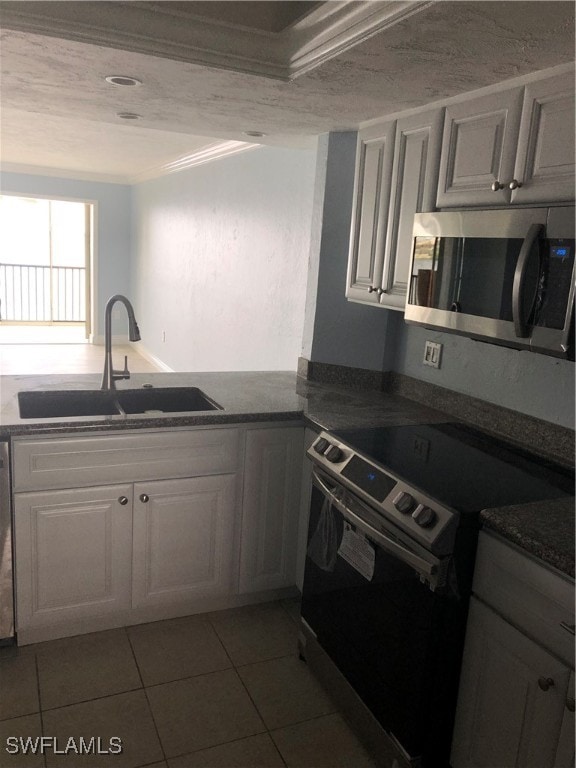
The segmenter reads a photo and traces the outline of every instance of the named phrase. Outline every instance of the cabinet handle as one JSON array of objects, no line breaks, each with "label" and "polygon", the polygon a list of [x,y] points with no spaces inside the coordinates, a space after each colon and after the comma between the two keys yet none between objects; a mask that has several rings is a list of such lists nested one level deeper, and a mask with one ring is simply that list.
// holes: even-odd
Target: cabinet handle
[{"label": "cabinet handle", "polygon": [[538,679],[538,684],[542,691],[548,691],[550,688],[554,686],[554,680],[551,678],[546,678],[542,677]]},{"label": "cabinet handle", "polygon": [[575,630],[576,628],[574,624],[569,624],[566,622],[562,621],[561,623],[560,621],[560,627],[569,632],[570,634],[575,635]]},{"label": "cabinet handle", "polygon": [[497,192],[503,189],[504,189],[505,185],[497,180],[496,180],[492,183],[491,188],[493,192]]},{"label": "cabinet handle", "polygon": [[128,504],[129,499],[125,496],[121,496],[117,499],[120,504],[124,506]]},{"label": "cabinet handle", "polygon": [[523,186],[523,184],[515,179],[514,179],[508,184],[509,189],[513,191]]},{"label": "cabinet handle", "polygon": [[372,293],[376,291],[377,289],[373,286],[371,286],[367,288],[368,292],[368,293]]},{"label": "cabinet handle", "polygon": [[146,494],[141,494],[139,498],[141,502],[146,503],[149,501],[149,496]]},{"label": "cabinet handle", "polygon": [[385,289],[381,288],[378,288],[376,292],[377,292],[378,296],[380,296],[385,293]]}]

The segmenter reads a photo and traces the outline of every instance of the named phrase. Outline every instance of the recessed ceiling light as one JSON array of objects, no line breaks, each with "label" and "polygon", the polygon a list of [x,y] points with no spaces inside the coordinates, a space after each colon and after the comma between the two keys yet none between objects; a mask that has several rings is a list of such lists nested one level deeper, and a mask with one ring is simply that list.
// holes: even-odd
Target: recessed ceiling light
[{"label": "recessed ceiling light", "polygon": [[260,137],[265,137],[266,135],[265,133],[257,131],[246,131],[245,130],[244,135],[251,137],[259,138]]},{"label": "recessed ceiling light", "polygon": [[136,120],[141,119],[142,116],[136,113],[126,112],[119,112],[118,114],[117,112],[117,117],[122,119],[125,120]]},{"label": "recessed ceiling light", "polygon": [[105,79],[107,83],[117,86],[126,87],[130,87],[142,85],[142,81],[130,76],[107,76]]}]

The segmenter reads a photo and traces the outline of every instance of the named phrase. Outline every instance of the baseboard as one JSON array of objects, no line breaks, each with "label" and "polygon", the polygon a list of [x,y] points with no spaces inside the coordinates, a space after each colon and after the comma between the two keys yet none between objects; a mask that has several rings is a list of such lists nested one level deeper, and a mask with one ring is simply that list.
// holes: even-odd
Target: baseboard
[{"label": "baseboard", "polygon": [[152,364],[158,367],[161,371],[166,372],[176,372],[161,360],[154,355],[140,342],[132,342],[131,345],[134,346],[134,350],[142,357]]}]

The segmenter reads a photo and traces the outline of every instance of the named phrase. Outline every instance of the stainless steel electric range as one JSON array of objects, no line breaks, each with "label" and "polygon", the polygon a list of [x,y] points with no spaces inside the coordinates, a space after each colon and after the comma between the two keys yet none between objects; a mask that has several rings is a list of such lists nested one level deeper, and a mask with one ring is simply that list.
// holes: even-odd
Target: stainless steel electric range
[{"label": "stainless steel electric range", "polygon": [[481,510],[573,495],[574,474],[464,425],[447,423],[322,432],[307,452],[313,463],[313,480],[302,605],[300,649],[313,670],[333,692],[382,766],[406,765],[439,768],[448,766],[456,701]]}]

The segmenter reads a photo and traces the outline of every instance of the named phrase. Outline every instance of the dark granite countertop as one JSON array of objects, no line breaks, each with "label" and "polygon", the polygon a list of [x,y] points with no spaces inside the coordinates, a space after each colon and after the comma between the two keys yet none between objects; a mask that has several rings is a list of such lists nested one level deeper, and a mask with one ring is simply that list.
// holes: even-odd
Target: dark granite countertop
[{"label": "dark granite countertop", "polygon": [[[100,389],[100,375],[0,376],[0,437],[113,431],[129,429],[152,429],[234,423],[277,421],[299,421],[316,428],[337,429],[352,427],[436,423],[461,420],[456,414],[431,408],[414,399],[390,393],[307,381],[290,372],[228,372],[224,373],[159,373],[133,374],[129,382],[119,382],[118,389],[140,388],[145,384],[167,387],[190,386],[197,387],[222,406],[222,410],[184,414],[77,417],[34,420],[19,418],[17,395],[22,390]],[[530,504],[482,512],[483,524],[552,566],[574,577],[574,499]]]},{"label": "dark granite countertop", "polygon": [[484,527],[493,530],[501,536],[542,561],[574,579],[575,573],[575,503],[574,498],[551,500],[482,511],[481,517]]},{"label": "dark granite countertop", "polygon": [[448,415],[397,395],[365,390],[354,390],[306,381],[289,372],[227,372],[223,373],[159,373],[133,374],[129,382],[119,382],[117,389],[133,389],[148,384],[159,387],[198,387],[221,406],[222,410],[174,414],[143,414],[79,417],[62,417],[46,419],[20,419],[17,398],[18,391],[99,389],[100,377],[95,375],[0,376],[0,436],[68,433],[80,431],[106,431],[130,429],[167,428],[233,423],[293,420],[304,420],[317,427],[328,428],[344,428],[350,426],[429,423],[447,421]]}]

